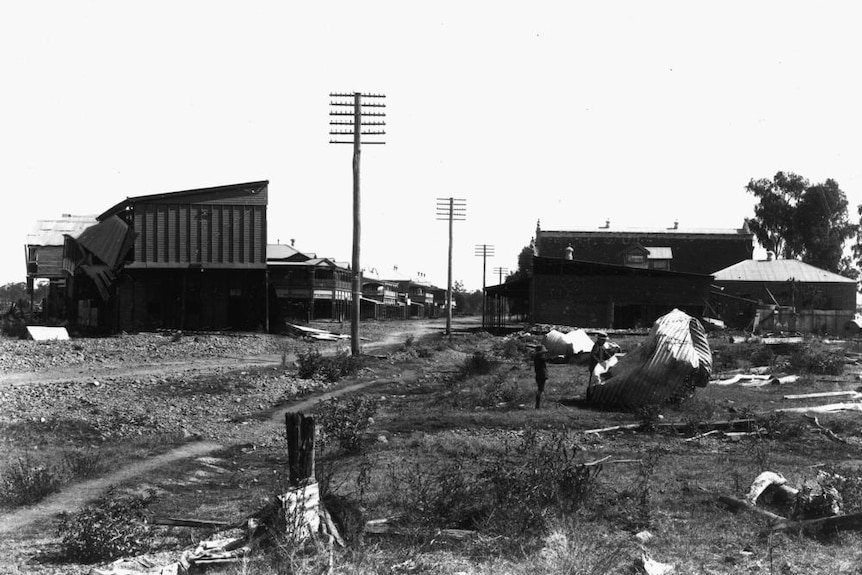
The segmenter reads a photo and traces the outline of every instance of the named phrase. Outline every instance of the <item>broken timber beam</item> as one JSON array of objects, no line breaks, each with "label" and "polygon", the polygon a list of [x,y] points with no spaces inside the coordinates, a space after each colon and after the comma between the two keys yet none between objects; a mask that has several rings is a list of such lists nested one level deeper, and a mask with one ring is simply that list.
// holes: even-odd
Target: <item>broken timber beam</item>
[{"label": "broken timber beam", "polygon": [[781,516],[766,510],[759,508],[744,501],[728,496],[720,495],[718,498],[719,502],[734,510],[744,510],[759,515],[764,518],[768,519],[774,524],[787,521],[787,519]]},{"label": "broken timber beam", "polygon": [[774,532],[806,533],[829,532],[843,530],[862,530],[862,513],[851,514],[806,520],[794,521],[785,521],[774,524],[769,531]]}]

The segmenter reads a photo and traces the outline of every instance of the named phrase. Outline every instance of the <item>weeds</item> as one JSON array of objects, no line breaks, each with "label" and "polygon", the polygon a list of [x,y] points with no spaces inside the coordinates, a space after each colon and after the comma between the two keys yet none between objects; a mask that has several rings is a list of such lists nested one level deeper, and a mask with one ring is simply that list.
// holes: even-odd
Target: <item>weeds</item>
[{"label": "weeds", "polygon": [[298,354],[298,377],[305,379],[317,378],[329,382],[335,382],[346,376],[354,374],[360,369],[359,361],[353,356],[344,351],[332,356],[323,356],[317,349],[311,348]]},{"label": "weeds", "polygon": [[464,361],[459,368],[458,375],[460,380],[465,380],[471,377],[490,374],[493,368],[492,363],[482,351],[476,351]]},{"label": "weeds", "polygon": [[355,453],[361,451],[364,433],[373,421],[372,417],[378,409],[378,404],[366,396],[353,396],[347,399],[335,398],[321,403],[318,409],[319,419],[324,442],[330,445],[336,446],[348,453]]},{"label": "weeds", "polygon": [[118,557],[135,555],[146,549],[149,530],[146,521],[145,509],[155,501],[155,492],[151,490],[145,495],[121,497],[112,489],[92,503],[74,514],[62,513],[58,527],[58,532],[62,539],[61,545],[64,556],[69,560],[89,563],[114,559]]},{"label": "weeds", "polygon": [[793,351],[789,357],[789,362],[791,369],[794,373],[812,374],[819,375],[841,375],[844,370],[844,359],[840,354],[826,350],[818,349],[811,347],[803,347]]},{"label": "weeds", "polygon": [[57,491],[62,483],[61,477],[57,469],[36,463],[29,455],[17,459],[14,463],[5,467],[0,475],[0,504],[7,507],[14,507],[28,505],[38,502],[48,495]]},{"label": "weeds", "polygon": [[390,498],[399,513],[412,524],[427,528],[456,527],[477,529],[504,536],[518,536],[527,533],[538,534],[544,529],[547,519],[554,514],[569,514],[578,509],[591,493],[602,466],[585,466],[575,460],[572,450],[567,447],[564,433],[540,434],[528,428],[520,440],[504,444],[500,450],[473,454],[457,454],[450,457],[444,464],[430,467],[424,461],[416,460],[410,465],[401,464],[390,469]]}]

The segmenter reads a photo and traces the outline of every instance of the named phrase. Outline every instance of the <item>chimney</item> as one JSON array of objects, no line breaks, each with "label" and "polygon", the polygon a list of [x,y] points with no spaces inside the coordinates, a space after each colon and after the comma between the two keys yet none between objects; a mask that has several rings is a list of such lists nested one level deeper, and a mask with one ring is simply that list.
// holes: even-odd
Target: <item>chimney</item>
[{"label": "chimney", "polygon": [[599,229],[609,229],[610,227],[610,220],[606,218],[605,225],[600,227]]},{"label": "chimney", "polygon": [[565,254],[564,258],[567,260],[573,260],[573,254],[574,250],[571,245],[568,245],[565,249]]},{"label": "chimney", "polygon": [[290,240],[291,247],[293,247],[295,242],[295,240],[296,239],[292,238]]},{"label": "chimney", "polygon": [[676,230],[678,229],[679,225],[679,221],[675,219],[673,229]]}]

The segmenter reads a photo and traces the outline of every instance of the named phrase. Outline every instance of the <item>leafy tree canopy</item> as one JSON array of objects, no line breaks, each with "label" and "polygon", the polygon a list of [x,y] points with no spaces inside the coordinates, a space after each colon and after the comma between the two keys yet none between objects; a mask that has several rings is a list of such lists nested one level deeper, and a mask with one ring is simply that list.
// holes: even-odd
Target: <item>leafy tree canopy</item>
[{"label": "leafy tree canopy", "polygon": [[759,200],[754,209],[755,217],[747,223],[761,245],[778,256],[788,259],[799,259],[814,266],[853,277],[853,272],[849,259],[843,256],[844,246],[847,240],[856,234],[859,227],[848,220],[848,203],[845,195],[835,180],[829,179],[822,183],[812,184],[805,178],[793,173],[778,172],[773,179],[750,180],[745,189]]}]

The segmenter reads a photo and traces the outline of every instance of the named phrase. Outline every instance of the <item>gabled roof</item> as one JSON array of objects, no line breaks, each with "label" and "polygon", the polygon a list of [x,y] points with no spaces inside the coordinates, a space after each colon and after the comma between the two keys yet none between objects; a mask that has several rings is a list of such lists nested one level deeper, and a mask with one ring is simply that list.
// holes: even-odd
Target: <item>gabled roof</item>
[{"label": "gabled roof", "polygon": [[167,199],[171,200],[181,198],[185,196],[192,196],[202,194],[224,195],[229,197],[235,195],[239,191],[255,194],[265,189],[268,185],[268,180],[187,190],[129,197],[113,206],[97,217],[97,219],[101,220],[124,210],[131,205],[142,202],[153,202]]},{"label": "gabled roof", "polygon": [[314,258],[317,255],[302,252],[289,245],[283,244],[267,244],[266,249],[266,256],[267,260],[296,261],[302,261]]},{"label": "gabled roof", "polygon": [[88,227],[98,222],[94,215],[85,216],[71,215],[65,215],[58,219],[37,220],[32,230],[26,237],[26,245],[51,246],[63,246],[65,234],[76,238]]},{"label": "gabled roof", "polygon": [[777,260],[745,260],[714,273],[716,281],[782,282],[792,280],[809,283],[857,283],[855,280],[827,271],[797,260],[775,259]]}]

